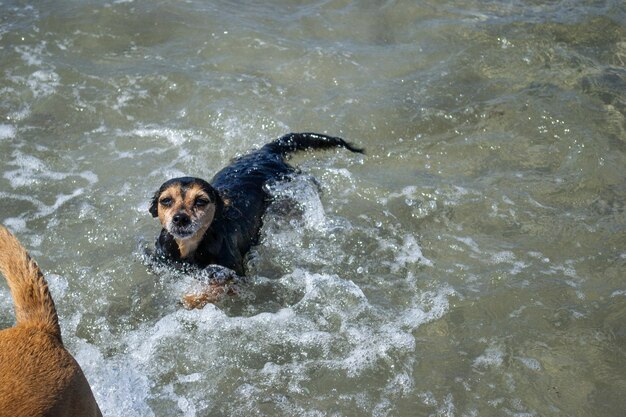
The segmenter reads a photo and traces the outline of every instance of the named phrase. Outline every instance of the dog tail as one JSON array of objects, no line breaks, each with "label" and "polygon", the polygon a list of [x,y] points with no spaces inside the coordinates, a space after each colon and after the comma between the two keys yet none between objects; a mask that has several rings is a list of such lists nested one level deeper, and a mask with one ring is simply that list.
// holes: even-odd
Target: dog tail
[{"label": "dog tail", "polygon": [[0,272],[6,277],[14,302],[17,326],[30,326],[37,327],[53,335],[61,342],[61,333],[55,306],[46,281],[36,262],[30,256],[20,243],[4,226],[0,225]]},{"label": "dog tail", "polygon": [[356,153],[364,153],[364,149],[355,147],[350,143],[340,138],[314,133],[289,133],[272,142],[267,145],[272,151],[285,155],[298,151],[313,149],[327,149],[331,148],[342,147]]}]

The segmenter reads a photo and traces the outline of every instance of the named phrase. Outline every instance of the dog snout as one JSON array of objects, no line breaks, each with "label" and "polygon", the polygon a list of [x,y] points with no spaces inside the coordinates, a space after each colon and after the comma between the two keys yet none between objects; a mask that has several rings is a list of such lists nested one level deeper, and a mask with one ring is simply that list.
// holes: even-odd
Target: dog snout
[{"label": "dog snout", "polygon": [[190,218],[187,214],[183,213],[177,213],[172,217],[172,221],[176,226],[183,227],[189,225],[191,222]]}]

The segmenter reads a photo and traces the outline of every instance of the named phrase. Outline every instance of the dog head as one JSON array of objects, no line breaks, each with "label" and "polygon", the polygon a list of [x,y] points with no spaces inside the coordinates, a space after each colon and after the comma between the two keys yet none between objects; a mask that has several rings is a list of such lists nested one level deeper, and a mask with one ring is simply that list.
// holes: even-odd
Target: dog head
[{"label": "dog head", "polygon": [[169,180],[162,184],[158,191],[154,194],[149,211],[153,217],[158,217],[163,228],[177,239],[200,239],[213,220],[221,204],[221,199],[217,191],[207,182],[201,179],[192,177],[181,177]]}]

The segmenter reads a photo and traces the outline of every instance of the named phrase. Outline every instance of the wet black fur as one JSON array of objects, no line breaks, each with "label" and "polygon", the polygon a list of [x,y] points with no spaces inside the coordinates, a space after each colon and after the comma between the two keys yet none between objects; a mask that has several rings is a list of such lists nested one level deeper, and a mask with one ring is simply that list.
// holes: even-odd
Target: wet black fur
[{"label": "wet black fur", "polygon": [[[202,268],[212,264],[224,266],[233,270],[240,275],[245,274],[244,259],[251,246],[257,243],[263,216],[271,198],[263,185],[282,179],[295,172],[294,168],[285,161],[288,154],[301,150],[342,147],[354,152],[363,153],[362,149],[357,148],[340,138],[312,133],[290,133],[256,150],[233,161],[233,163],[218,172],[209,183],[199,178],[189,177],[174,178],[164,183],[154,195],[149,212],[156,218],[158,214],[158,196],[168,187],[176,183],[185,188],[194,183],[200,184],[216,205],[216,212],[212,222],[195,252],[183,261]],[[178,245],[171,234],[163,228],[156,242],[157,255],[172,261],[181,261]]]}]

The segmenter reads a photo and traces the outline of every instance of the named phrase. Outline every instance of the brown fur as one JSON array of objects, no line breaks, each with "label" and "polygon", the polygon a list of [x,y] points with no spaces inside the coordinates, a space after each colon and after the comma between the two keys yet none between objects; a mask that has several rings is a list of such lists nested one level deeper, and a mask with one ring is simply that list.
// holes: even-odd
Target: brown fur
[{"label": "brown fur", "polygon": [[235,290],[231,288],[227,288],[224,284],[218,283],[212,283],[210,284],[204,285],[200,288],[191,292],[185,294],[182,299],[183,306],[187,309],[202,309],[206,304],[218,302],[227,295],[235,295],[237,294]]},{"label": "brown fur", "polygon": [[[181,258],[185,258],[196,250],[203,237],[205,232],[210,225],[214,217],[215,211],[215,204],[212,203],[210,196],[198,184],[194,184],[188,188],[184,189],[178,184],[174,184],[161,192],[158,197],[159,204],[157,210],[159,220],[165,229],[171,230],[173,223],[173,219],[176,214],[183,214],[189,217],[191,221],[198,225],[191,236],[183,238],[176,237],[175,239],[179,249]],[[206,206],[200,207],[196,207],[196,201],[200,198],[210,202]],[[164,199],[168,199],[172,202],[166,205],[161,203]]]},{"label": "brown fur", "polygon": [[55,417],[102,416],[88,383],[79,365],[63,345],[55,306],[42,272],[16,238],[4,227],[0,225],[0,271],[6,277],[14,302],[16,318],[16,326],[0,331],[0,417],[29,417],[46,416]]}]

